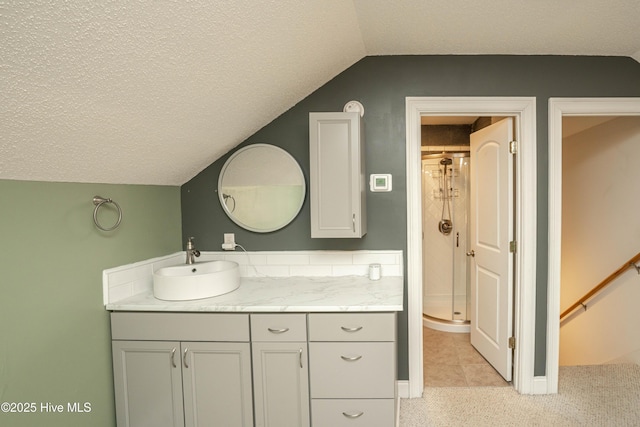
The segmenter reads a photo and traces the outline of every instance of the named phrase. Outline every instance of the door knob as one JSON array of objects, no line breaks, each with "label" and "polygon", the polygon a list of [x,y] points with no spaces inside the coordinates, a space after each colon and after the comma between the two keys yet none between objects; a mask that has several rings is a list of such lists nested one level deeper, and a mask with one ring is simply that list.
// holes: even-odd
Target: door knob
[{"label": "door knob", "polygon": [[476,251],[472,250],[471,251],[466,253],[467,256],[475,257],[475,252]]}]

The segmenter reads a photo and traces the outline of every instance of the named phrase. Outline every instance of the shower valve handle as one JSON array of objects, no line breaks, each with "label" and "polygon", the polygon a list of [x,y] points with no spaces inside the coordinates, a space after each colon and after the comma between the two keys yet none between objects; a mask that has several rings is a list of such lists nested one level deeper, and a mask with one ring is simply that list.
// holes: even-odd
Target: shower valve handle
[{"label": "shower valve handle", "polygon": [[466,253],[467,256],[475,257],[475,252],[476,251],[472,250],[471,251]]}]

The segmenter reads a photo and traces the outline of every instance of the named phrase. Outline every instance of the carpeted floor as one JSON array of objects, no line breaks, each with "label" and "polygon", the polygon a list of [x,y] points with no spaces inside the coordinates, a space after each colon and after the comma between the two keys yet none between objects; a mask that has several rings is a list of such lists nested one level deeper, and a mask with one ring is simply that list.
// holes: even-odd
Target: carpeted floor
[{"label": "carpeted floor", "polygon": [[426,387],[423,398],[415,399],[402,399],[400,406],[400,427],[445,426],[579,426],[583,427],[598,426],[640,426],[640,366],[632,364],[559,367],[559,393],[555,395],[520,395],[511,387]]}]

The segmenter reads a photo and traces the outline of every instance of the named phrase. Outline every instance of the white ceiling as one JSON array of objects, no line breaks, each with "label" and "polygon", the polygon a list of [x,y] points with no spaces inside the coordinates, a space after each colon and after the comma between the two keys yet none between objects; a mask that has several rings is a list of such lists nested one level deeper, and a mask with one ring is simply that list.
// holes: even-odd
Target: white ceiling
[{"label": "white ceiling", "polygon": [[108,2],[71,2],[59,0],[9,0],[0,2],[0,179],[141,184],[181,185],[225,153],[366,55],[427,54],[550,54],[630,56],[640,61],[640,2],[636,0],[533,0],[496,0],[476,2],[465,0],[306,0],[220,0]]}]

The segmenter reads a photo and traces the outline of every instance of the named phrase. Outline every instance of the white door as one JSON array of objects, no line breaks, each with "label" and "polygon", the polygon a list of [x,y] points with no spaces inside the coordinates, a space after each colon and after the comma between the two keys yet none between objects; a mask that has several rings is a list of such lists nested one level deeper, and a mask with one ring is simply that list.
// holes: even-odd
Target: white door
[{"label": "white door", "polygon": [[513,327],[513,258],[509,249],[513,227],[513,164],[509,150],[509,144],[513,137],[513,118],[506,118],[471,135],[471,180],[470,238],[471,302],[471,343],[483,356],[507,381],[511,381],[513,352],[509,347],[509,339],[512,335]]}]

